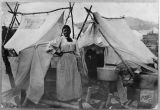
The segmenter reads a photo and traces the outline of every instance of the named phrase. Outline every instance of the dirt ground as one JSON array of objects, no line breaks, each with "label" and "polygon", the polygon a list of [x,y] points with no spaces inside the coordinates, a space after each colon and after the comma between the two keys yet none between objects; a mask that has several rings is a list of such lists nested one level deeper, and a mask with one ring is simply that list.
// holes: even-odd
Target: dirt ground
[{"label": "dirt ground", "polygon": [[[91,94],[88,102],[86,103],[90,105],[88,106],[97,109],[103,108],[110,109],[124,109],[131,108],[135,109],[140,108],[145,108],[150,109],[151,107],[151,105],[143,103],[140,104],[139,102],[135,100],[128,106],[122,105],[119,100],[118,95],[114,94],[114,97],[113,94],[108,103],[108,98],[110,90],[110,82],[97,80],[88,80],[88,83],[83,83],[83,88],[82,103],[85,103],[86,101],[87,94],[88,88],[91,88],[90,91]],[[52,101],[57,101],[56,96],[56,74],[52,74],[57,70],[53,69],[49,69],[45,79],[45,91],[44,95],[41,99],[39,104],[36,105],[29,101],[27,103],[25,107],[23,108],[61,108],[58,106],[52,105]],[[137,90],[133,92],[131,89],[130,91],[127,95],[130,97],[128,98],[137,99],[138,101],[140,92]],[[63,102],[65,103],[77,106],[79,106],[78,100],[71,100],[73,101]],[[4,103],[3,106],[4,107],[11,108],[15,108],[17,107],[11,104]],[[22,101],[23,101],[25,96],[24,92],[22,92]],[[133,94],[138,94],[134,96]],[[105,102],[106,104],[103,103]],[[50,103],[47,103],[48,102]]]}]

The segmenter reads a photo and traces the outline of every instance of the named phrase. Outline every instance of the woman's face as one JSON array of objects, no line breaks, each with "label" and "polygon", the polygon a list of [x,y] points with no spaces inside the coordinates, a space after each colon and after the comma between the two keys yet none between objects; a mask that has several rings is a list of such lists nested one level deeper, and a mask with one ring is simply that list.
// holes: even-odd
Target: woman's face
[{"label": "woman's face", "polygon": [[64,28],[63,30],[63,34],[65,37],[69,37],[70,33],[70,30],[68,28]]}]

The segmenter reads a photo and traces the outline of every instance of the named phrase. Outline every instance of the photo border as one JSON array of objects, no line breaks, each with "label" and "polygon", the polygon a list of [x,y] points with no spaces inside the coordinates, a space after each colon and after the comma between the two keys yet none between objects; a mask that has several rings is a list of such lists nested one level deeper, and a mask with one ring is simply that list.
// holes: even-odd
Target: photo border
[{"label": "photo border", "polygon": [[[63,2],[61,3],[66,2],[78,2],[76,3],[85,2],[114,2],[112,3],[116,2],[121,3],[127,2],[125,3],[136,3],[140,2],[144,3],[149,2],[155,2],[159,4],[159,0],[1,0],[0,3],[1,3],[0,12],[0,18],[2,18],[3,13],[2,8],[2,2]],[[4,69],[2,65],[3,60],[2,57],[2,52],[1,52],[0,57],[0,92],[1,94],[2,84],[2,79],[3,69]],[[23,109],[31,110],[32,108],[1,108],[0,106],[0,109],[13,109],[18,110],[16,109],[25,110]],[[0,37],[1,37],[0,41],[0,45],[2,45],[2,29],[1,27],[0,29]],[[160,109],[159,105],[160,107],[159,101],[160,97],[158,93],[158,106],[157,110],[159,110]],[[53,109],[54,108],[41,108],[45,110]],[[2,101],[2,97],[0,93],[0,105]],[[0,24],[2,28],[2,21],[3,19],[0,19]],[[158,82],[159,85],[158,86],[158,90],[159,92],[159,88],[160,82],[158,80],[159,84]],[[160,49],[158,49],[158,54],[160,54],[160,50],[159,52]],[[158,70],[159,72],[160,65],[159,64]],[[0,46],[0,51],[3,51],[2,50]],[[158,78],[159,80],[160,76],[159,74]],[[33,108],[35,109],[41,109],[39,108]],[[160,61],[158,61],[158,65],[160,62]],[[159,26],[160,28],[160,23]],[[160,21],[160,18],[159,19]],[[160,46],[160,43],[159,44]]]}]

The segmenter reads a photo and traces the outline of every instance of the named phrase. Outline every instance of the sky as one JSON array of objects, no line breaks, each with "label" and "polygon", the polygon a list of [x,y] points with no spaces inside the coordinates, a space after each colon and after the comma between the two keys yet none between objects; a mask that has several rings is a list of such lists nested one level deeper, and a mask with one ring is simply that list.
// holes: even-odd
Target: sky
[{"label": "sky", "polygon": [[[83,2],[79,3],[76,3],[74,6],[73,17],[74,15],[74,22],[79,23],[77,22],[82,22],[84,21],[87,14],[83,7],[85,7],[89,8],[92,4],[92,11],[94,12],[96,11],[100,13],[101,15],[109,18],[110,17],[114,17],[129,16],[142,19],[142,20],[149,21],[153,22],[158,23],[158,17],[159,15],[158,10],[159,12],[158,6],[158,2],[146,2],[144,3],[140,2],[130,3],[124,2],[126,3],[116,2]],[[68,3],[63,3],[51,2],[53,3],[47,2],[46,4],[37,2],[35,3],[26,3],[20,6],[18,11],[23,12],[31,12],[44,11],[48,11],[53,10],[57,8],[63,7],[67,7],[68,5]],[[10,22],[12,15],[8,13],[7,14],[8,7],[4,6],[6,5],[2,6],[3,9],[2,9],[5,16],[5,23],[3,24],[7,25],[9,21]],[[12,4],[12,9],[14,6],[14,4]],[[31,5],[28,5],[29,4]]]},{"label": "sky", "polygon": [[[106,17],[114,17],[129,16],[139,18],[147,21],[151,21],[157,23],[158,23],[158,3],[92,3],[93,7],[92,11],[96,11],[98,12],[102,15]],[[79,13],[74,15],[76,16],[80,16],[79,14],[84,14],[79,12],[77,12]],[[74,7],[79,11],[81,10],[79,10],[80,8],[78,7]]]}]

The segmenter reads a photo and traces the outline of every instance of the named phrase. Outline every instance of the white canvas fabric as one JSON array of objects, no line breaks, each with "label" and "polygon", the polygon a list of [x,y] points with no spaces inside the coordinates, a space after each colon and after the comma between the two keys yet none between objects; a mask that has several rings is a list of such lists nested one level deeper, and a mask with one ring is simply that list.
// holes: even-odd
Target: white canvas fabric
[{"label": "white canvas fabric", "polygon": [[37,43],[49,30],[53,26],[54,26],[57,21],[61,15],[62,14],[62,10],[61,12],[57,11],[57,12],[47,14],[33,15],[28,15],[22,16],[22,20],[20,25],[18,29],[11,39],[5,44],[5,48],[11,48],[15,49],[15,50],[18,54],[19,52],[20,51],[32,45]]},{"label": "white canvas fabric", "polygon": [[[46,51],[47,43],[57,37],[60,37],[63,25],[64,25],[64,13],[60,13],[60,15],[56,21],[48,22],[46,21],[43,23],[47,22],[48,24],[49,25],[45,30],[45,32],[42,30],[45,33],[38,32],[41,30],[36,28],[40,26],[38,25],[36,21],[32,20],[34,22],[30,22],[29,21],[30,25],[27,23],[19,28],[13,37],[9,42],[10,48],[14,48],[17,51],[19,51],[18,60],[18,65],[15,77],[16,88],[11,89],[8,93],[10,97],[2,98],[5,100],[9,100],[17,94],[21,89],[25,89],[27,93],[26,96],[28,98],[34,103],[38,103],[40,99],[44,93],[44,78],[46,74],[49,67],[51,61],[52,55],[47,53]],[[23,36],[18,36],[24,34],[20,32],[26,32],[24,33],[31,32],[27,34],[29,35],[28,36],[24,35],[25,40],[24,38],[23,40]],[[45,19],[51,21],[51,16],[54,21],[54,15],[50,14],[48,19]],[[29,43],[31,38],[34,42]],[[25,29],[29,27],[34,27],[31,29]],[[22,24],[25,24],[25,22],[22,22]],[[23,43],[19,43],[20,40]],[[28,43],[26,44],[22,44],[26,42]],[[25,28],[23,29],[21,31],[21,28]],[[37,37],[35,33],[37,33]],[[50,24],[48,23],[52,23],[53,24]]]},{"label": "white canvas fabric", "polygon": [[98,30],[95,24],[89,24],[88,28],[86,30],[82,36],[78,39],[78,44],[79,48],[85,47],[90,45],[95,44],[101,47],[103,47],[110,46],[108,44],[102,36],[98,31]]},{"label": "white canvas fabric", "polygon": [[[98,23],[99,24],[95,23],[94,25],[89,26],[87,30],[84,34],[84,36],[79,39],[78,44],[80,48],[93,44],[93,43],[103,47],[107,47],[109,46],[108,44],[102,35],[100,34],[99,30],[99,28],[106,38],[110,43],[120,54],[124,60],[129,60],[140,63],[153,63],[153,59],[151,58],[157,58],[151,52],[145,45],[143,42],[139,40],[129,27],[125,21],[125,19],[108,19],[102,18],[97,12],[93,14],[94,16],[94,17]],[[109,63],[113,64],[119,62],[114,60],[117,59],[119,60],[119,58],[117,58],[117,55],[110,55],[113,54],[117,54],[113,51],[109,54],[108,55],[110,56],[104,56],[108,58],[105,59],[110,59]],[[114,59],[113,63],[112,60],[112,59]]]},{"label": "white canvas fabric", "polygon": [[143,38],[143,35],[139,32],[136,30],[132,30],[133,32],[136,36],[134,37],[136,37],[140,40],[144,39]]}]

